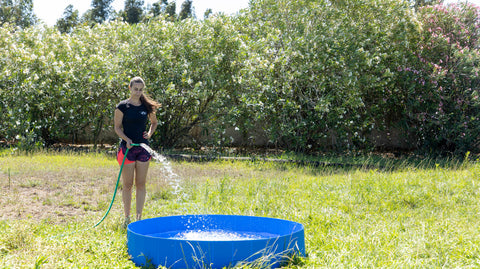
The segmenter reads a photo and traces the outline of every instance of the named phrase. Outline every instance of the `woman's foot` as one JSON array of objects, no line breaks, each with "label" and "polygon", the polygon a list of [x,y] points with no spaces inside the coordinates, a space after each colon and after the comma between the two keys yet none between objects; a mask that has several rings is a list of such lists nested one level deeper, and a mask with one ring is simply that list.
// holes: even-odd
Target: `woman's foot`
[{"label": "woman's foot", "polygon": [[122,227],[123,229],[127,229],[127,227],[130,222],[130,217],[125,217],[124,222]]}]

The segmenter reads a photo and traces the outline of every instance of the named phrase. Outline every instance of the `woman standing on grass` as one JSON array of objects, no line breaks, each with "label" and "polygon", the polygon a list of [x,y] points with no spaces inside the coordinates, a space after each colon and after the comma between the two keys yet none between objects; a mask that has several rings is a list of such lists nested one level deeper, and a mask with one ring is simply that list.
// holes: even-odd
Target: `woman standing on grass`
[{"label": "woman standing on grass", "polygon": [[[114,127],[116,134],[122,139],[117,156],[118,161],[121,166],[127,148],[129,149],[122,172],[122,181],[123,185],[122,194],[122,198],[124,206],[125,219],[124,226],[130,224],[130,213],[133,183],[135,182],[136,194],[136,220],[141,220],[146,194],[146,180],[149,163],[151,156],[143,147],[132,147],[132,143],[138,144],[143,143],[148,144],[148,140],[154,133],[157,127],[158,123],[156,116],[156,111],[161,105],[144,94],[145,83],[141,77],[133,77],[129,83],[130,98],[122,101],[116,106],[114,117]],[[146,129],[148,120],[150,121],[150,126],[147,133]]]}]

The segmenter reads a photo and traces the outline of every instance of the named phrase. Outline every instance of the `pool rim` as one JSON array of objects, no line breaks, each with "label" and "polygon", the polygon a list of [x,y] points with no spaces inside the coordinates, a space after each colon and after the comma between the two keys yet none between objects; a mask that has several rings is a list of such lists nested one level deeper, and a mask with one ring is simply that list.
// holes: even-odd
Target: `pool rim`
[{"label": "pool rim", "polygon": [[[285,223],[292,225],[293,229],[287,233],[282,234],[274,233],[270,233],[277,235],[270,237],[254,238],[250,238],[243,240],[234,240],[237,241],[257,241],[277,239],[285,236],[289,236],[299,232],[304,231],[304,225],[301,223],[285,219],[278,218],[272,217],[256,216],[246,215],[224,214],[180,214],[176,215],[172,215],[150,218],[137,221],[130,223],[127,227],[127,233],[131,233],[138,236],[142,236],[150,238],[159,238],[163,240],[173,240],[193,242],[229,242],[233,240],[194,240],[178,238],[172,238],[153,236],[149,234],[145,234],[133,231],[132,227],[136,226],[140,222],[152,221],[161,219],[178,218],[198,218],[207,216],[216,218],[221,217],[246,218],[252,218]],[[228,230],[234,232],[236,230]]]}]

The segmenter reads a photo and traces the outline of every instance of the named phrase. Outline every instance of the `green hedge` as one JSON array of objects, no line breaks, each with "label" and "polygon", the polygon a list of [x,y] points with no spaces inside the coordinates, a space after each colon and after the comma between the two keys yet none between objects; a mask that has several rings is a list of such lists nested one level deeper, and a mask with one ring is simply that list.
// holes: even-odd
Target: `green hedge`
[{"label": "green hedge", "polygon": [[101,134],[112,129],[114,104],[128,96],[127,84],[131,76],[140,75],[146,80],[148,93],[164,105],[157,114],[161,123],[153,140],[156,147],[175,147],[194,127],[203,130],[204,141],[191,141],[196,145],[224,146],[233,143],[226,128],[235,128],[247,145],[256,139],[249,136],[258,128],[270,139],[268,145],[302,152],[330,149],[371,149],[377,144],[371,132],[386,133],[395,129],[415,150],[460,152],[478,151],[478,120],[479,116],[478,81],[478,10],[471,5],[431,6],[416,10],[399,0],[357,0],[330,2],[318,0],[253,0],[246,11],[237,16],[216,15],[204,20],[185,20],[171,23],[161,16],[148,22],[131,25],[121,22],[79,27],[70,34],[61,34],[49,27],[34,27],[22,30],[6,26],[0,29],[0,110],[0,139],[17,142],[24,147],[41,146],[81,136],[96,144]]}]

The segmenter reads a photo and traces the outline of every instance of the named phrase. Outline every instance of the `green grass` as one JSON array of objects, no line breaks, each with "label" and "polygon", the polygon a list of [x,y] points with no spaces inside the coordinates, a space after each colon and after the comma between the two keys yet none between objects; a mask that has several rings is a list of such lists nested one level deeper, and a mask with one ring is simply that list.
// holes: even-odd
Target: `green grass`
[{"label": "green grass", "polygon": [[[287,267],[294,268],[480,268],[480,229],[479,225],[480,185],[480,165],[477,161],[388,159],[377,156],[330,158],[330,162],[355,163],[360,165],[348,167],[326,166],[313,167],[257,161],[220,161],[197,163],[173,162],[174,171],[182,178],[182,197],[174,196],[159,164],[152,164],[149,175],[147,199],[144,218],[181,214],[236,214],[275,217],[299,222],[305,225],[307,258],[297,259]],[[109,216],[97,229],[88,229],[101,218],[108,207],[118,173],[118,165],[113,157],[101,154],[43,153],[27,155],[2,154],[0,160],[0,268],[136,268],[127,256],[126,232],[121,229],[122,207],[120,193]]]}]

